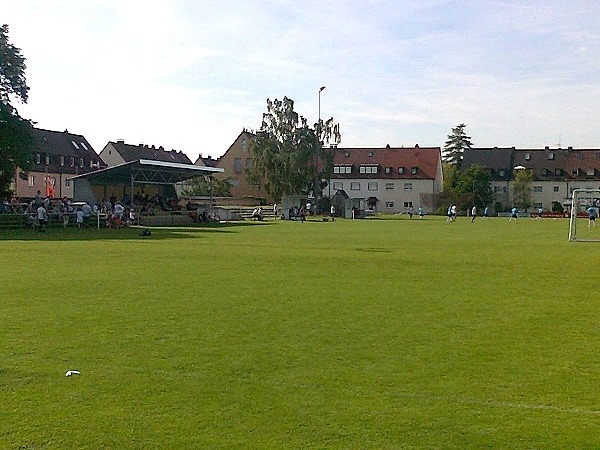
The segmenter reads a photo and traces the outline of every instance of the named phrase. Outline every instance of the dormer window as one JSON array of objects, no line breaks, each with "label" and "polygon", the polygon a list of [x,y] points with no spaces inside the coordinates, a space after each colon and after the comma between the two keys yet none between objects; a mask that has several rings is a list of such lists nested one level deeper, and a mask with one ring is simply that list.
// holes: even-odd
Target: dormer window
[{"label": "dormer window", "polygon": [[529,161],[531,158],[531,154],[529,153],[525,153],[524,158],[525,160]]},{"label": "dormer window", "polygon": [[543,168],[545,169],[542,169],[542,175],[544,176],[548,176],[550,172],[547,168]]},{"label": "dormer window", "polygon": [[595,175],[595,169],[593,168],[588,168],[586,171],[586,175],[591,176]]},{"label": "dormer window", "polygon": [[41,163],[41,156],[38,152],[36,155],[36,163],[39,164]]},{"label": "dormer window", "polygon": [[554,160],[555,158],[555,154],[552,152],[551,151],[548,155],[548,160]]},{"label": "dormer window", "polygon": [[390,167],[386,167],[385,170],[385,174],[391,174],[392,170],[392,168]]},{"label": "dormer window", "polygon": [[51,161],[51,157],[50,155],[46,155],[45,160],[46,165],[50,165]]},{"label": "dormer window", "polygon": [[579,169],[577,168],[573,169],[572,170],[572,175],[575,176],[579,176]]},{"label": "dormer window", "polygon": [[362,174],[377,174],[378,172],[378,166],[370,165],[361,165],[359,169],[359,172]]},{"label": "dormer window", "polygon": [[500,177],[505,177],[506,173],[505,169],[500,169],[499,172],[498,171]]},{"label": "dormer window", "polygon": [[373,157],[373,152],[371,151],[368,152],[368,157]]},{"label": "dormer window", "polygon": [[348,165],[342,165],[338,166],[334,166],[333,169],[333,173],[336,174],[350,174],[352,166]]},{"label": "dormer window", "polygon": [[398,174],[400,174],[401,175],[405,173],[405,167],[399,167],[398,170]]},{"label": "dormer window", "polygon": [[562,173],[562,169],[558,168],[556,168],[554,172],[555,174],[555,176],[560,176]]},{"label": "dormer window", "polygon": [[411,169],[411,173],[412,175],[416,175],[418,172],[418,167],[412,167]]}]

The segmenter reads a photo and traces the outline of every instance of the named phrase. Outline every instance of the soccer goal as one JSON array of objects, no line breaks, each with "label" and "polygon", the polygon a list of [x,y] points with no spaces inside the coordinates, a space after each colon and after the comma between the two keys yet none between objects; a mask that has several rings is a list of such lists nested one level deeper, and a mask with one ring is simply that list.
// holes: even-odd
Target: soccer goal
[{"label": "soccer goal", "polygon": [[600,242],[600,219],[598,225],[597,231],[595,221],[590,220],[590,212],[594,213],[596,218],[600,209],[600,189],[574,189],[572,193],[572,198],[569,228],[569,241],[594,242]]}]

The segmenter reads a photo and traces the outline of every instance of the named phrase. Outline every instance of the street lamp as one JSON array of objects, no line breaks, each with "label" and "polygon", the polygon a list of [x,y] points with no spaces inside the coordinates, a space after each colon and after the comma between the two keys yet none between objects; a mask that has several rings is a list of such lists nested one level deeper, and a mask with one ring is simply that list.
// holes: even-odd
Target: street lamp
[{"label": "street lamp", "polygon": [[[317,132],[317,136],[319,141],[318,143],[319,147],[322,145],[321,140],[321,92],[327,87],[321,86],[318,92],[318,115]],[[313,193],[316,201],[317,197],[317,193],[319,185],[318,174],[318,150],[319,149],[315,148],[315,180],[313,189]]]}]

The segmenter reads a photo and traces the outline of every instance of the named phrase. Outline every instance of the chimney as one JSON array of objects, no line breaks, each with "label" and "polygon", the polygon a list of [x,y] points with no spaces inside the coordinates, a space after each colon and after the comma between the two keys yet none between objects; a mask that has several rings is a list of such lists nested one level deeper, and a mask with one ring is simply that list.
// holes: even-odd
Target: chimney
[{"label": "chimney", "polygon": [[124,139],[118,139],[117,142],[119,144],[124,144]]}]

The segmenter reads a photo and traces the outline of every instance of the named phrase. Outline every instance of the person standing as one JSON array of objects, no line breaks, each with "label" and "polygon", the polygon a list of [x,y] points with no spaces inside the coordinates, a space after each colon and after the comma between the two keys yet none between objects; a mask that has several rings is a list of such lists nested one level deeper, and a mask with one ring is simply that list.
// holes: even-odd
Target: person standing
[{"label": "person standing", "polygon": [[84,219],[85,215],[82,209],[80,208],[79,208],[76,213],[76,221],[78,229],[82,229],[84,225]]},{"label": "person standing", "polygon": [[588,228],[596,227],[595,226],[595,222],[598,215],[598,211],[596,207],[593,205],[587,209],[589,222],[588,220]]},{"label": "person standing", "polygon": [[511,211],[511,216],[509,220],[509,223],[513,221],[514,218],[515,223],[518,223],[518,209],[515,207],[513,207]]},{"label": "person standing", "polygon": [[38,229],[40,232],[45,231],[47,223],[48,217],[47,210],[41,203],[37,209]]},{"label": "person standing", "polygon": [[474,204],[471,210],[471,214],[472,220],[471,218],[471,223],[473,223],[477,216],[477,209],[475,205]]},{"label": "person standing", "polygon": [[309,217],[312,213],[312,205],[309,200],[308,202],[307,200],[306,207],[306,213]]},{"label": "person standing", "polygon": [[411,205],[408,209],[409,219],[412,219],[413,217],[414,212],[412,207]]},{"label": "person standing", "polygon": [[419,207],[418,210],[419,219],[423,219],[424,215],[424,211],[422,207]]},{"label": "person standing", "polygon": [[489,219],[489,208],[490,207],[486,206],[483,213],[483,217],[485,217]]},{"label": "person standing", "polygon": [[332,204],[330,208],[330,216],[332,221],[336,220],[335,219],[335,206]]}]

